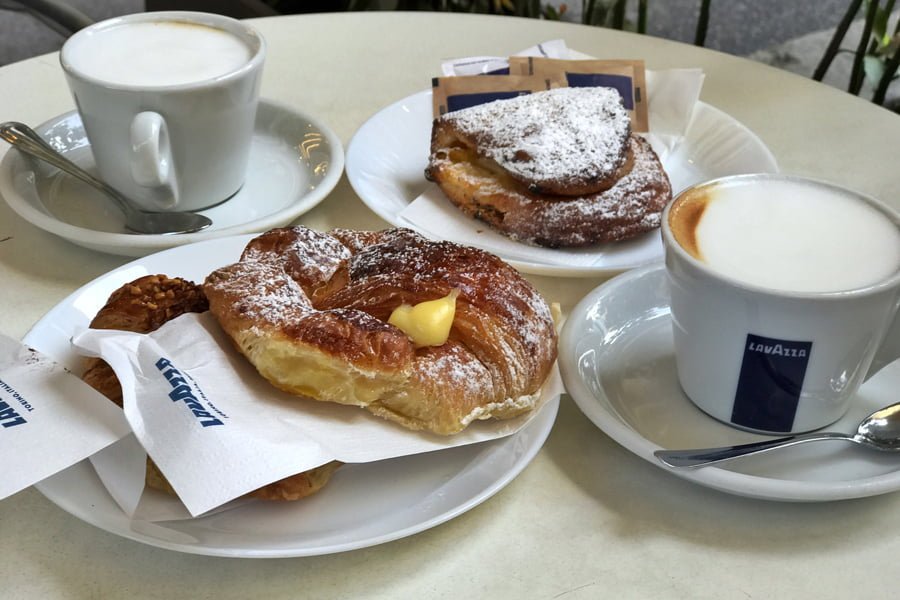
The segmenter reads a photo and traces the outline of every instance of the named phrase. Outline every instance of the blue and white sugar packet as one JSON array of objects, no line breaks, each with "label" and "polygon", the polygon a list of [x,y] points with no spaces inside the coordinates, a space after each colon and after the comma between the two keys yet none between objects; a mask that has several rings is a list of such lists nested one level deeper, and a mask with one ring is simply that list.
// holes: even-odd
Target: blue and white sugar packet
[{"label": "blue and white sugar packet", "polygon": [[4,465],[4,475],[0,479],[0,499],[5,498],[87,458],[130,433],[130,428],[120,408],[49,358],[9,337],[0,334],[0,458]]}]

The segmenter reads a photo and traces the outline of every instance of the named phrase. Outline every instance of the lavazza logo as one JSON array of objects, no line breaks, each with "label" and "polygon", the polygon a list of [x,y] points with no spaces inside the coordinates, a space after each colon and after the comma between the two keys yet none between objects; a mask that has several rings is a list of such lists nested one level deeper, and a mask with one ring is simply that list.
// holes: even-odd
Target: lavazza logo
[{"label": "lavazza logo", "polygon": [[794,347],[787,343],[765,343],[757,341],[748,340],[747,350],[753,352],[759,353],[767,355],[778,356],[802,358],[807,358],[807,347]]},{"label": "lavazza logo", "polygon": [[[193,415],[204,428],[212,426],[220,426],[225,424],[205,408],[194,393],[192,387],[182,373],[174,367],[171,361],[161,357],[155,363],[156,368],[162,373],[173,389],[167,396],[174,402],[182,401]],[[198,389],[198,393],[202,396],[202,392]]]},{"label": "lavazza logo", "polygon": [[[7,428],[25,424],[29,422],[9,403],[0,398],[0,426]],[[5,392],[14,401],[21,405],[24,411],[30,412],[34,410],[33,406],[15,389],[0,378],[0,392]]]}]

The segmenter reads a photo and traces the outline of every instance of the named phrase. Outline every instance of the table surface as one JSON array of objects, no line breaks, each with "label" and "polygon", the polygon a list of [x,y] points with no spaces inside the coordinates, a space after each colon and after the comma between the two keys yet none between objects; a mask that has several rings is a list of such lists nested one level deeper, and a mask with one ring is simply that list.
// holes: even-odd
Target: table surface
[{"label": "table surface", "polygon": [[[900,494],[831,503],[795,504],[744,499],[691,484],[635,457],[598,431],[565,396],[555,427],[542,451],[517,479],[484,504],[445,524],[399,541],[355,551],[312,558],[245,560],[196,556],[154,548],[108,534],[66,514],[31,488],[0,502],[0,596],[14,598],[214,597],[218,598],[439,597],[531,597],[554,598],[638,597],[749,598],[896,594],[894,557],[900,556]],[[345,145],[359,126],[382,107],[426,87],[444,58],[478,55],[505,55],[542,41],[564,38],[570,47],[598,57],[644,58],[649,68],[701,67],[707,75],[701,98],[735,117],[756,132],[775,154],[783,171],[833,180],[900,206],[896,145],[900,137],[900,117],[836,89],[747,60],[655,38],[577,25],[524,19],[452,14],[375,12],[278,17],[253,21],[270,43],[261,95],[314,113],[333,128]],[[33,227],[0,202],[0,332],[20,338],[45,313],[76,288],[129,260],[83,249]],[[0,68],[0,117],[38,124],[73,107],[55,53]],[[314,228],[379,228],[385,225],[358,199],[344,177],[329,198],[298,221]],[[567,309],[600,282],[599,278],[563,280],[529,277]]]}]

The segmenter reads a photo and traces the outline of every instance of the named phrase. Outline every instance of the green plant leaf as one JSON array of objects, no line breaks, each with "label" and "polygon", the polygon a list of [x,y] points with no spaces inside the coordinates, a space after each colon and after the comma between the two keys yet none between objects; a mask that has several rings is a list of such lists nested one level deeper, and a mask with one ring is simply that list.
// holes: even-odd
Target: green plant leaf
[{"label": "green plant leaf", "polygon": [[863,62],[865,77],[871,82],[876,83],[880,81],[884,73],[884,61],[876,56],[869,55],[864,58]]},{"label": "green plant leaf", "polygon": [[879,8],[876,13],[873,23],[872,30],[873,37],[877,40],[883,40],[886,34],[888,21],[890,14],[885,11],[884,8]]}]

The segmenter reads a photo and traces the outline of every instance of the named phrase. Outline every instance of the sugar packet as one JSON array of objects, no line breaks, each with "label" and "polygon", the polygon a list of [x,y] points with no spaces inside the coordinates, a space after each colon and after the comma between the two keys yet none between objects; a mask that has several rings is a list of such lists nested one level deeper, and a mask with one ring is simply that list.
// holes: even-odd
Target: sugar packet
[{"label": "sugar packet", "polygon": [[0,479],[0,499],[7,497],[56,473],[90,456],[129,434],[131,429],[118,407],[51,359],[9,337],[0,335],[0,452],[4,466],[4,475]]},{"label": "sugar packet", "polygon": [[433,114],[437,117],[452,112],[498,100],[508,99],[565,85],[565,80],[560,77],[549,77],[526,75],[480,75],[478,76],[460,76],[436,78],[432,79],[432,92]]},{"label": "sugar packet", "polygon": [[[454,76],[487,75],[506,75],[510,74],[509,56],[474,56],[444,60],[441,65],[442,75],[447,77]],[[566,58],[570,57],[570,52],[564,40],[549,40],[519,51],[512,56],[539,56],[549,58]]]}]

